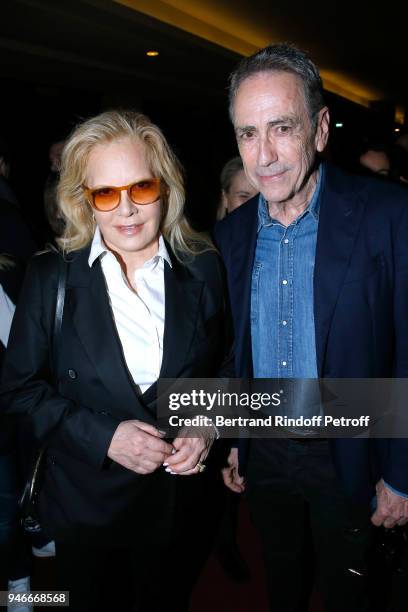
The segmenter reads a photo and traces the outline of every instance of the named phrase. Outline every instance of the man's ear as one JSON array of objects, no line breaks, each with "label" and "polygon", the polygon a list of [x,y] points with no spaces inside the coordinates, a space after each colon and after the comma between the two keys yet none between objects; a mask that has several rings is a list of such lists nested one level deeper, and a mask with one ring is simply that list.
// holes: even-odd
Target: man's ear
[{"label": "man's ear", "polygon": [[328,108],[325,107],[320,110],[318,114],[316,130],[315,139],[315,144],[317,152],[323,152],[327,144],[329,133],[330,117]]}]

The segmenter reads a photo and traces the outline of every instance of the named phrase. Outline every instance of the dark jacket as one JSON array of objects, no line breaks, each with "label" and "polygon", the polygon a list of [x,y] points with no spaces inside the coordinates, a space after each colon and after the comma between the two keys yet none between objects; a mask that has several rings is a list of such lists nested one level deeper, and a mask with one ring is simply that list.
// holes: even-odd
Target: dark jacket
[{"label": "dark jacket", "polygon": [[[61,341],[58,348],[58,366],[56,372],[51,348],[55,306],[59,255],[49,252],[33,258],[28,270],[14,320],[4,367],[2,398],[3,408],[16,415],[29,415],[36,439],[40,442],[50,437],[45,478],[40,498],[41,522],[51,536],[58,538],[95,535],[105,541],[111,536],[115,542],[131,537],[135,526],[150,522],[156,528],[170,519],[176,488],[193,486],[188,478],[174,478],[162,469],[143,477],[106,459],[112,435],[122,420],[137,419],[155,424],[156,420],[156,383],[140,397],[127,370],[115,325],[99,260],[90,269],[88,263],[89,247],[76,253],[69,265]],[[230,373],[230,339],[226,338],[225,289],[219,256],[213,251],[196,257],[190,266],[182,265],[172,256],[172,268],[165,262],[165,321],[163,359],[160,376],[165,378],[188,377],[213,377]]]},{"label": "dark jacket", "polygon": [[[314,276],[314,315],[318,373],[321,378],[380,378],[408,376],[408,201],[406,189],[376,180],[348,175],[328,164],[322,186]],[[257,223],[258,195],[217,224],[215,238],[226,266],[235,332],[236,374],[243,377],[252,377],[250,310],[251,278],[257,238]],[[335,465],[346,492],[367,501],[373,495],[375,481],[381,476],[396,489],[408,493],[408,440],[333,439],[331,443]],[[239,460],[244,464],[249,445],[243,444]]]},{"label": "dark jacket", "polygon": [[[0,270],[0,284],[10,300],[16,305],[18,297],[23,278],[23,268],[15,261],[11,260],[11,265]],[[0,455],[4,455],[9,453],[16,448],[17,433],[16,432],[16,424],[13,420],[0,414]],[[5,347],[0,340],[0,374],[1,372],[6,351]]]}]

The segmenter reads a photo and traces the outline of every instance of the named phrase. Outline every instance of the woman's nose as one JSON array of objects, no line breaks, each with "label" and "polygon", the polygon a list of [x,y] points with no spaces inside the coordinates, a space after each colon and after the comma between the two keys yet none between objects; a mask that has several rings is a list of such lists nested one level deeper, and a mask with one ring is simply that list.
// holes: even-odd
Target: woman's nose
[{"label": "woman's nose", "polygon": [[119,214],[125,216],[129,216],[132,214],[136,214],[139,212],[137,207],[131,200],[127,191],[123,190],[120,195],[121,196],[120,203],[118,209]]}]

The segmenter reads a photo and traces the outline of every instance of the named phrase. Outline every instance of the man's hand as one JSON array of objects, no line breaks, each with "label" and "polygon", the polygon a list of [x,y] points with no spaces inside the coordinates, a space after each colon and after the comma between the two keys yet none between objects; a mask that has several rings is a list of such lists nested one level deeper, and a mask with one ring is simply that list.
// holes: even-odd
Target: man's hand
[{"label": "man's hand", "polygon": [[153,472],[165,462],[172,452],[174,448],[169,444],[160,438],[165,435],[153,426],[149,424],[136,420],[129,420],[120,423],[113,436],[107,454],[109,458],[126,468],[140,474],[148,474]]},{"label": "man's hand", "polygon": [[[216,430],[212,426],[199,429],[182,429],[178,436],[173,442],[173,447],[175,451],[165,462],[166,470],[172,473],[185,476],[189,475],[198,474],[200,471],[197,466],[198,463],[203,463],[208,455],[209,451],[216,436]],[[198,437],[186,437],[186,433],[192,434],[197,431]]]},{"label": "man's hand", "polygon": [[245,489],[245,483],[244,478],[239,475],[238,448],[232,448],[229,455],[228,460],[228,466],[222,470],[222,474],[224,483],[228,488],[234,492],[238,493],[242,493]]},{"label": "man's hand", "polygon": [[390,490],[382,479],[376,484],[377,502],[377,508],[371,518],[372,523],[378,527],[382,525],[386,528],[392,528],[396,525],[402,526],[408,522],[408,499],[400,496]]}]

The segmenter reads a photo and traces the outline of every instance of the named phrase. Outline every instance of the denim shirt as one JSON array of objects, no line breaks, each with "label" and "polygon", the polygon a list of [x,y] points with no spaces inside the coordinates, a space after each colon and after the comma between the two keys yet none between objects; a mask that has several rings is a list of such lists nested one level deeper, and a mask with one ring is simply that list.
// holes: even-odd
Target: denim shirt
[{"label": "denim shirt", "polygon": [[259,196],[258,215],[258,233],[252,277],[251,294],[251,331],[254,377],[259,378],[317,378],[317,368],[314,317],[313,281],[319,213],[319,196],[321,189],[323,168],[321,166],[316,187],[307,209],[287,227],[275,220],[270,218],[267,203],[262,195]]},{"label": "denim shirt", "polygon": [[[269,216],[268,204],[262,195],[259,196],[258,215],[258,233],[252,277],[251,292],[251,332],[254,378],[280,378],[313,379],[318,377],[317,368],[314,316],[314,301],[313,280],[319,216],[319,198],[324,170],[321,165],[317,184],[310,202],[306,210],[287,227]],[[305,394],[299,386],[296,393],[297,402],[292,396],[290,414],[296,408],[295,412],[289,416],[297,416],[306,412],[301,405],[305,399]],[[321,407],[315,406],[313,412],[319,411]],[[307,412],[310,412],[310,398]]]}]

